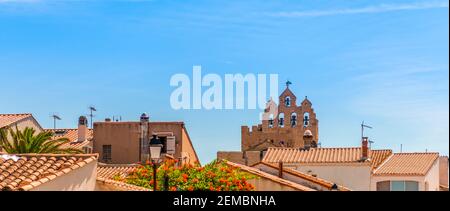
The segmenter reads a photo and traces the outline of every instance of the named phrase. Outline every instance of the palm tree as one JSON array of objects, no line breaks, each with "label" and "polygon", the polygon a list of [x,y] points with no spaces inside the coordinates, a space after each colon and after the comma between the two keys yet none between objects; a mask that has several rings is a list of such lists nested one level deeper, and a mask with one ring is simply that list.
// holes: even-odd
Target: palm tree
[{"label": "palm tree", "polygon": [[0,129],[0,146],[6,153],[13,154],[19,154],[34,153],[41,154],[45,153],[58,154],[72,154],[83,153],[81,150],[73,148],[63,148],[62,145],[71,142],[66,138],[62,138],[54,140],[52,139],[53,133],[49,131],[40,132],[36,136],[35,133],[36,131],[32,128],[26,127],[22,132],[16,128],[16,130],[9,129],[11,141],[8,140],[7,129]]}]

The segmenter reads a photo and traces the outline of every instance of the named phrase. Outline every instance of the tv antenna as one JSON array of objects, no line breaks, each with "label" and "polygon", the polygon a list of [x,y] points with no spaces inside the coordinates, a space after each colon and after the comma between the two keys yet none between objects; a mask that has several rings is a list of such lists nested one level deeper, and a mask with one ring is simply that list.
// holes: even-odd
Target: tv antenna
[{"label": "tv antenna", "polygon": [[371,126],[365,124],[364,121],[361,123],[361,141],[364,137],[364,128],[373,129]]},{"label": "tv antenna", "polygon": [[93,117],[96,115],[93,115],[93,112],[95,112],[98,110],[92,105],[87,108],[90,110],[90,114],[89,115],[90,119],[91,129],[93,128]]},{"label": "tv antenna", "polygon": [[56,122],[57,120],[61,120],[61,117],[57,114],[55,113],[51,115],[51,118],[53,118],[54,124],[54,129],[56,129]]}]

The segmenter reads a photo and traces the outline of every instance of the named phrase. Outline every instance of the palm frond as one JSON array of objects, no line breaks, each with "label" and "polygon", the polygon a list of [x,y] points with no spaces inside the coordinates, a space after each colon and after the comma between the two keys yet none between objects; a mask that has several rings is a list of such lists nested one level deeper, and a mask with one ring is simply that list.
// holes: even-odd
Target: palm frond
[{"label": "palm frond", "polygon": [[[71,141],[66,138],[53,139],[53,133],[48,131],[41,132],[35,135],[36,131],[35,129],[27,127],[23,130],[19,130],[16,126],[15,130],[11,129],[0,129],[0,147],[4,149],[8,153],[18,153],[22,154],[29,153],[41,153],[64,154],[78,154],[83,153],[83,151],[75,148],[67,147],[63,146]],[[7,130],[10,133],[8,138]]]}]

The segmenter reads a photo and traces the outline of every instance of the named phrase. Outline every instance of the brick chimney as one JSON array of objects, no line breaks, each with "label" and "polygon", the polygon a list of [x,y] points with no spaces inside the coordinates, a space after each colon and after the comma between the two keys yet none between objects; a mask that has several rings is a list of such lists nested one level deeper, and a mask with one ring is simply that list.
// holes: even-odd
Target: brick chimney
[{"label": "brick chimney", "polygon": [[278,176],[279,178],[283,178],[283,162],[281,161],[279,161],[279,170],[278,168],[279,172],[278,170]]},{"label": "brick chimney", "polygon": [[368,142],[368,137],[363,137],[362,140],[362,152],[361,159],[363,160],[367,160],[369,157],[369,151],[368,144],[369,140]]},{"label": "brick chimney", "polygon": [[87,139],[88,127],[87,129],[88,123],[87,118],[85,116],[81,116],[79,117],[78,128],[78,140],[76,141],[80,142],[85,141]]}]

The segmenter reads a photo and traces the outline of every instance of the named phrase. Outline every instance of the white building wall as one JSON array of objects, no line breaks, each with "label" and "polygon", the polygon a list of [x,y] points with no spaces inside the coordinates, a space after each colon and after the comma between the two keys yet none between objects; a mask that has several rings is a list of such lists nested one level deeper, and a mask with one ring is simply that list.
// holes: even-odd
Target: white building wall
[{"label": "white building wall", "polygon": [[371,167],[368,165],[330,164],[322,165],[317,165],[299,164],[293,168],[301,172],[313,175],[317,175],[317,177],[322,178],[356,191],[369,191],[370,189]]},{"label": "white building wall", "polygon": [[429,187],[428,191],[439,191],[440,189],[439,185],[440,185],[440,178],[439,164],[439,160],[438,158],[430,169],[428,173],[425,177],[425,182],[427,182]]}]

